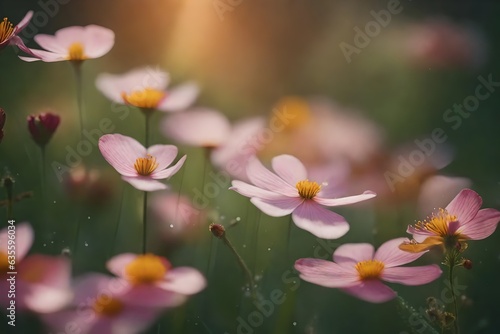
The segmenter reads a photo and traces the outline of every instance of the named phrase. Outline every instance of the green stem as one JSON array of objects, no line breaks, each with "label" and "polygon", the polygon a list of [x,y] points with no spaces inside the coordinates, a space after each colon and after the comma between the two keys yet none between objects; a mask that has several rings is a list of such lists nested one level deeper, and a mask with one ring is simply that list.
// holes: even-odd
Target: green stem
[{"label": "green stem", "polygon": [[453,280],[453,269],[455,266],[455,259],[453,259],[449,265],[449,279],[452,297],[453,298],[454,308],[455,317],[454,324],[454,330],[455,334],[459,334],[460,333],[458,321],[458,309],[457,300],[454,287]]},{"label": "green stem", "polygon": [[147,233],[147,196],[148,192],[146,191],[144,192],[143,203],[143,241],[142,250],[143,254],[146,254]]}]

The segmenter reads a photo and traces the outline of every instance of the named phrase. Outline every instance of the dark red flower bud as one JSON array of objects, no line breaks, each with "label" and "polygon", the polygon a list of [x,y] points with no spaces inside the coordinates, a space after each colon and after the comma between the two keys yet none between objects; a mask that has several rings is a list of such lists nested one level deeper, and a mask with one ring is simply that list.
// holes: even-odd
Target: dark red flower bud
[{"label": "dark red flower bud", "polygon": [[472,261],[468,259],[464,259],[462,264],[464,268],[468,270],[472,269],[473,265]]},{"label": "dark red flower bud", "polygon": [[214,236],[218,238],[222,238],[225,234],[225,227],[219,224],[210,224],[209,226],[209,230]]},{"label": "dark red flower bud", "polygon": [[0,109],[0,142],[2,141],[4,134],[3,130],[6,120],[6,115],[5,111],[1,108]]},{"label": "dark red flower bud", "polygon": [[53,113],[45,112],[38,115],[31,115],[27,117],[28,127],[29,131],[34,141],[38,144],[42,146],[46,145],[50,140],[52,136],[56,130],[60,122],[60,117]]}]

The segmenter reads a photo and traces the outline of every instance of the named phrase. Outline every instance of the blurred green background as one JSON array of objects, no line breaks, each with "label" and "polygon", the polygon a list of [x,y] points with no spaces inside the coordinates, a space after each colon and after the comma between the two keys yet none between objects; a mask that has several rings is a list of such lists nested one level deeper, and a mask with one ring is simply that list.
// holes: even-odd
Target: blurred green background
[{"label": "blurred green background", "polygon": [[[38,33],[52,34],[65,26],[95,24],[111,28],[116,34],[115,46],[109,54],[83,64],[86,130],[96,129],[103,118],[111,119],[115,132],[138,138],[143,137],[143,116],[132,107],[123,121],[94,84],[96,76],[101,72],[120,73],[142,65],[159,66],[170,73],[174,84],[193,79],[201,85],[201,95],[196,104],[216,108],[233,120],[256,115],[268,115],[277,101],[284,96],[326,96],[344,107],[358,111],[383,129],[387,151],[427,135],[435,128],[443,128],[448,136],[446,144],[454,153],[453,161],[438,173],[469,178],[473,187],[483,198],[485,207],[500,208],[500,137],[498,132],[500,96],[496,90],[455,130],[442,119],[445,111],[474,93],[480,75],[500,82],[499,49],[498,43],[500,4],[493,1],[400,1],[401,11],[348,63],[340,47],[341,43],[354,44],[355,27],[364,28],[373,18],[370,12],[387,9],[388,1],[360,1],[351,3],[336,1],[207,1],[123,0],[93,1],[71,0],[64,4],[58,2],[1,0],[0,13],[15,24],[30,10],[45,13],[32,28]],[[103,169],[104,178],[110,185],[110,195],[96,198],[101,205],[81,205],[74,202],[50,166],[55,161],[64,163],[68,146],[74,148],[79,141],[74,78],[69,63],[25,63],[17,58],[16,50],[10,47],[0,53],[0,105],[7,113],[5,136],[0,146],[0,173],[14,176],[16,193],[33,190],[36,196],[18,203],[14,206],[16,221],[30,221],[37,234],[32,251],[58,255],[66,248],[73,249],[76,221],[83,222],[77,253],[78,272],[105,271],[105,261],[115,254],[127,251],[140,252],[142,194],[123,182],[105,161],[96,146],[84,160],[85,167]],[[344,294],[336,289],[327,289],[301,281],[291,267],[296,259],[331,253],[337,245],[348,242],[370,242],[378,246],[389,238],[405,236],[405,226],[425,217],[415,210],[415,200],[397,204],[381,197],[360,208],[352,207],[339,210],[351,224],[351,231],[339,240],[330,241],[325,249],[312,235],[293,226],[291,232],[291,251],[285,250],[289,218],[273,218],[259,214],[246,198],[224,189],[211,204],[220,222],[227,226],[238,217],[239,222],[228,230],[229,237],[259,277],[259,291],[266,300],[275,288],[285,292],[287,297],[253,333],[412,333],[407,312],[399,315],[396,301],[380,305],[369,304]],[[237,333],[238,316],[246,320],[255,308],[244,292],[245,279],[228,249],[210,235],[207,221],[183,240],[159,239],[160,233],[151,232],[150,250],[168,257],[175,266],[187,265],[196,267],[207,275],[208,287],[179,309],[170,311],[151,329],[151,333]],[[467,286],[460,314],[461,333],[498,333],[500,329],[498,276],[500,272],[500,237],[498,231],[486,240],[471,242],[466,254],[474,263],[472,271],[459,270],[459,283]],[[407,51],[410,27],[435,17],[474,29],[473,42],[454,49],[444,66],[423,57],[414,59]],[[27,131],[26,116],[52,108],[63,117],[60,126],[47,148],[47,188],[45,197],[40,195],[40,153]],[[183,170],[169,181],[175,191],[192,198],[194,189],[202,187],[206,170],[203,150],[180,146],[180,152],[189,155]],[[393,287],[417,310],[425,307],[425,296],[439,296],[444,288],[444,277],[424,287]],[[17,333],[45,333],[35,316],[27,316]],[[153,127],[152,143],[171,143]],[[440,261],[437,253],[419,261],[425,263]],[[436,43],[447,49],[448,35]],[[462,54],[472,55],[473,61],[461,61]],[[157,124],[163,115],[156,112],[152,124]],[[31,39],[24,38],[28,46],[37,47]],[[113,237],[119,220],[118,234]],[[158,223],[151,229],[160,230]]]}]

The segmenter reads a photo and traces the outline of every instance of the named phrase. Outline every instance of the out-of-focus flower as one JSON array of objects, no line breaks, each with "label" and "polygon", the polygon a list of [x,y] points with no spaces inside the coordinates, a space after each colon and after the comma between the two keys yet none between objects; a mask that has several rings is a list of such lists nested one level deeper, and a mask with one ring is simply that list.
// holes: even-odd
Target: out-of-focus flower
[{"label": "out-of-focus flower", "polygon": [[406,52],[413,61],[419,65],[426,67],[448,68],[453,67],[469,67],[476,68],[483,64],[486,58],[486,42],[483,35],[476,29],[471,27],[454,23],[445,18],[434,18],[418,24],[411,26],[406,37]]},{"label": "out-of-focus flower", "polygon": [[0,22],[0,51],[9,45],[14,45],[18,47],[22,51],[34,57],[37,57],[31,51],[24,43],[22,39],[18,36],[26,27],[31,19],[33,15],[33,11],[29,11],[21,21],[15,26],[11,23],[10,23],[6,17]]},{"label": "out-of-focus flower", "polygon": [[[9,291],[9,284],[16,284],[15,294],[16,308],[20,310],[29,310],[40,313],[48,313],[56,311],[64,307],[70,300],[72,295],[69,288],[70,282],[70,261],[65,257],[55,257],[37,254],[26,256],[33,242],[33,231],[29,223],[21,223],[15,226],[15,241],[16,247],[15,262],[11,257],[13,252],[8,249],[9,242],[14,234],[14,229],[9,227],[0,231],[0,242],[1,246],[0,253],[0,288],[5,292]],[[4,308],[11,304],[7,293],[0,295],[0,303]],[[6,273],[17,271],[15,282],[8,279],[12,277]]]},{"label": "out-of-focus flower", "polygon": [[239,181],[233,181],[231,189],[243,195],[251,198],[251,202],[262,211],[270,216],[279,217],[291,214],[294,222],[298,227],[308,231],[318,237],[329,239],[335,239],[344,235],[349,229],[349,225],[343,217],[324,208],[324,206],[331,207],[352,204],[373,198],[377,195],[370,191],[366,191],[362,194],[343,198],[329,198],[331,189],[328,189],[328,182],[319,183],[308,179],[308,173],[301,161],[291,155],[281,155],[272,159],[272,166],[275,174],[266,169],[259,160],[255,158],[251,159],[247,166],[247,176],[254,185]]},{"label": "out-of-focus flower", "polygon": [[452,200],[455,195],[461,190],[470,187],[472,183],[470,179],[461,177],[451,177],[439,175],[434,175],[427,178],[420,187],[420,192],[418,196],[418,212],[424,215],[440,207],[443,207]]},{"label": "out-of-focus flower", "polygon": [[[74,299],[71,306],[66,310],[43,316],[42,319],[52,328],[58,331],[67,331],[69,323],[80,333],[103,334],[117,333],[132,334],[142,333],[148,328],[161,312],[161,308],[145,307],[134,300],[125,296],[133,287],[124,280],[100,274],[91,273],[77,279],[74,289]],[[173,295],[170,300],[173,307],[179,303]]]},{"label": "out-of-focus flower", "polygon": [[72,169],[66,175],[64,179],[65,188],[70,198],[75,201],[82,202],[90,206],[97,207],[103,207],[107,205],[114,195],[113,183],[98,169],[90,169],[80,166]]},{"label": "out-of-focus flower", "polygon": [[60,121],[60,117],[56,114],[51,112],[44,112],[38,115],[31,115],[27,117],[28,128],[31,135],[33,139],[37,144],[41,146],[45,146],[49,142],[56,130],[59,125]]},{"label": "out-of-focus flower", "polygon": [[54,36],[43,34],[36,35],[34,39],[44,50],[30,49],[32,53],[36,57],[29,57],[19,56],[23,61],[31,62],[40,60],[46,62],[70,61],[76,63],[80,63],[86,60],[102,57],[112,49],[115,37],[114,32],[109,29],[95,25],[89,25],[84,27],[78,26],[73,26],[64,28],[57,31]]},{"label": "out-of-focus flower", "polygon": [[4,132],[3,129],[5,125],[6,119],[6,114],[2,107],[1,109],[0,107],[0,144],[4,136]]},{"label": "out-of-focus flower", "polygon": [[399,266],[415,261],[424,253],[408,253],[400,250],[398,247],[406,238],[396,238],[388,241],[381,245],[376,252],[371,244],[362,243],[356,244],[345,244],[337,248],[333,255],[333,262],[320,259],[308,258],[296,260],[295,269],[299,271],[302,279],[308,282],[330,288],[338,288],[360,299],[374,303],[382,303],[393,299],[398,295],[392,289],[385,285],[381,281],[413,286],[426,284],[435,280],[441,275],[442,271],[437,265],[431,265],[411,267],[401,267]]},{"label": "out-of-focus flower", "polygon": [[205,108],[199,108],[185,112],[176,114],[165,118],[161,125],[161,129],[164,135],[177,141],[178,143],[192,146],[208,148],[216,148],[225,143],[229,138],[231,127],[229,121],[224,115],[217,111]]},{"label": "out-of-focus flower", "polygon": [[129,183],[137,189],[144,191],[154,191],[168,188],[167,186],[157,180],[168,178],[175,174],[182,166],[187,156],[183,156],[174,166],[167,168],[174,160],[177,155],[178,151],[177,147],[170,145],[154,145],[146,148],[133,138],[117,134],[109,134],[102,136],[99,140],[99,148],[105,160],[122,175],[122,179]]},{"label": "out-of-focus flower", "polygon": [[145,67],[132,70],[120,75],[114,75],[105,73],[99,75],[96,81],[96,86],[106,97],[114,102],[121,104],[125,104],[137,107],[146,112],[150,112],[157,109],[163,111],[179,111],[185,109],[191,105],[198,95],[199,90],[197,85],[193,83],[187,83],[172,89],[167,90],[169,80],[169,76],[166,72],[149,67]]},{"label": "out-of-focus flower", "polygon": [[447,249],[455,249],[462,242],[469,240],[481,240],[491,235],[495,230],[500,219],[500,211],[489,208],[480,210],[482,203],[482,198],[475,192],[469,189],[463,189],[447,206],[445,209],[441,209],[425,221],[419,222],[413,226],[408,226],[407,233],[412,234],[414,241],[400,245],[400,249],[410,252],[421,252],[429,249],[434,246],[441,246]]},{"label": "out-of-focus flower", "polygon": [[163,257],[157,256],[153,254],[146,254],[140,255],[129,253],[124,253],[114,257],[107,262],[107,267],[110,272],[128,281],[134,288],[127,292],[128,298],[137,300],[137,303],[149,306],[160,306],[158,307],[170,306],[172,302],[172,295],[178,296],[178,298],[186,297],[197,293],[204,289],[206,285],[206,281],[202,274],[196,269],[189,267],[181,267],[173,268],[168,260]]}]

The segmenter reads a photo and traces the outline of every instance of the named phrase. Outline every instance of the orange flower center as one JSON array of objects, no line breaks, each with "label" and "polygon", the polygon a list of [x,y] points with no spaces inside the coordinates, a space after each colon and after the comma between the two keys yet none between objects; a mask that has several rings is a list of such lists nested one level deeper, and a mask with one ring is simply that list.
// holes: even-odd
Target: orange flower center
[{"label": "orange flower center", "polygon": [[384,263],[380,261],[376,260],[369,260],[365,261],[359,262],[355,265],[355,269],[358,271],[358,274],[361,280],[376,279],[380,278],[382,272],[384,268]]},{"label": "orange flower center", "polygon": [[304,180],[297,182],[296,187],[300,196],[305,199],[311,199],[315,197],[319,192],[321,190],[321,186],[316,182],[307,180]]},{"label": "orange flower center", "polygon": [[164,259],[158,256],[151,254],[146,254],[144,255],[140,255],[134,260],[127,265],[125,269],[125,275],[129,281],[135,284],[148,284],[156,282],[162,280],[167,272],[170,266],[168,262]]},{"label": "orange flower center", "polygon": [[100,315],[109,317],[113,317],[121,313],[123,309],[123,303],[119,300],[113,298],[106,295],[100,295],[93,304],[92,308],[96,313]]},{"label": "orange flower center", "polygon": [[155,89],[150,88],[146,88],[142,90],[138,90],[134,91],[129,94],[122,92],[121,96],[126,103],[133,106],[140,108],[149,109],[153,109],[157,108],[161,101],[165,98],[166,92]]},{"label": "orange flower center", "polygon": [[159,164],[157,163],[156,158],[148,154],[146,158],[137,158],[134,164],[134,167],[138,174],[143,175],[141,176],[146,176],[150,175],[153,171],[155,171]]},{"label": "orange flower center", "polygon": [[14,28],[13,24],[9,22],[7,18],[5,17],[0,24],[0,43],[4,42],[5,41],[12,36],[14,32]]},{"label": "orange flower center", "polygon": [[440,208],[438,213],[432,215],[429,219],[424,221],[420,221],[415,224],[415,228],[419,230],[432,233],[438,236],[445,237],[449,236],[449,223],[457,220],[457,217],[449,214],[445,209]]},{"label": "orange flower center", "polygon": [[78,42],[74,42],[76,43],[71,44],[68,49],[68,60],[73,61],[79,62],[88,59],[84,52],[84,45]]}]

